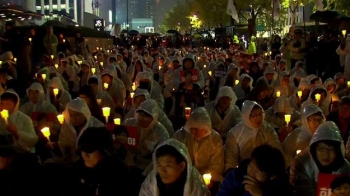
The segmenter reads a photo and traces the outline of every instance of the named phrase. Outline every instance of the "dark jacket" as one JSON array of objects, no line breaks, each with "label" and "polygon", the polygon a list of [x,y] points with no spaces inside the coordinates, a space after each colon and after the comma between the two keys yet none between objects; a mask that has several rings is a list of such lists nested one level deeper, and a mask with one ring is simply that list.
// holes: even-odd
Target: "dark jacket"
[{"label": "dark jacket", "polygon": [[[338,112],[333,112],[329,114],[327,118],[327,121],[333,121],[340,129],[340,126],[341,128],[339,119],[338,115]],[[340,130],[341,131],[341,135],[343,139],[344,143],[345,144],[346,144],[350,135],[350,121],[348,121],[348,125],[345,133],[344,133]]]}]

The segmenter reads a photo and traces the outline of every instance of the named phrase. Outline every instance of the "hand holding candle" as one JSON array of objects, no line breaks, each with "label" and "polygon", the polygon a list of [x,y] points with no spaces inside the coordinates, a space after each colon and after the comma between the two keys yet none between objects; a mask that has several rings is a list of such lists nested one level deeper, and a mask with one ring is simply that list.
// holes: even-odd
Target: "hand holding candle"
[{"label": "hand holding candle", "polygon": [[204,174],[203,177],[204,181],[207,186],[210,185],[211,178],[212,178],[211,174]]},{"label": "hand holding candle", "polygon": [[1,116],[5,121],[6,125],[7,124],[7,120],[9,116],[9,114],[8,110],[4,110],[6,109],[3,110],[0,112]]},{"label": "hand holding candle", "polygon": [[50,140],[50,134],[51,136],[49,127],[43,127],[45,128],[41,129],[42,134],[48,139],[49,142]]},{"label": "hand holding candle", "polygon": [[102,108],[103,114],[103,115],[106,119],[106,123],[108,123],[108,117],[110,116],[110,112],[111,108],[109,107],[104,107]]}]

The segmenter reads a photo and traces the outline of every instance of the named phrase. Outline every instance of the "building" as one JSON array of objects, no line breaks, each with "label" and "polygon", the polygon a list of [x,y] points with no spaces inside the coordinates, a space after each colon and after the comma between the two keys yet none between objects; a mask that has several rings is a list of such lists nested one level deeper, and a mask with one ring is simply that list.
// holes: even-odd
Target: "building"
[{"label": "building", "polygon": [[284,30],[282,31],[285,33],[289,32],[290,27],[295,26],[299,27],[303,26],[304,20],[306,21],[304,22],[308,22],[310,21],[310,17],[313,12],[314,5],[313,3],[309,3],[304,6],[294,6],[296,7],[291,6],[288,9],[287,17]]},{"label": "building", "polygon": [[154,33],[155,31],[154,25],[153,23],[153,19],[147,18],[134,18],[131,20],[131,24],[130,29],[135,30],[136,30],[141,33]]}]

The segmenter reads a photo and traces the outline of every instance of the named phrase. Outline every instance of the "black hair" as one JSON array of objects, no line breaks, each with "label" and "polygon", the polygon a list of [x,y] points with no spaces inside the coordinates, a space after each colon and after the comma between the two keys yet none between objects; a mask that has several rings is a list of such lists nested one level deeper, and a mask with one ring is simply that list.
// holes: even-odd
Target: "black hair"
[{"label": "black hair", "polygon": [[314,90],[311,96],[312,100],[313,100],[317,99],[315,97],[316,94],[322,94],[323,93],[327,96],[328,93],[327,90],[326,90],[322,88]]},{"label": "black hair", "polygon": [[113,62],[117,62],[117,59],[115,57],[111,57],[110,56],[109,61]]},{"label": "black hair", "polygon": [[110,151],[111,153],[113,149],[113,140],[110,132],[104,127],[90,127],[85,130],[81,136],[78,141],[78,148],[79,150],[87,153],[91,153],[97,150],[103,154],[106,155],[110,155]]},{"label": "black hair", "polygon": [[113,80],[113,76],[112,75],[108,73],[103,73],[105,74],[101,74],[101,78],[105,76],[111,77],[109,78],[112,80]]},{"label": "black hair", "polygon": [[18,96],[17,96],[13,93],[8,92],[4,92],[1,96],[1,100],[10,100],[14,102],[16,106],[16,104],[17,104],[19,100],[18,101]]},{"label": "black hair", "polygon": [[153,116],[146,112],[142,110],[138,110],[137,113],[144,115],[144,116],[153,118]]},{"label": "black hair", "polygon": [[[341,150],[341,142],[330,140],[320,140],[320,141],[313,143],[310,147],[310,151],[311,155],[317,166],[319,171],[322,173],[326,173],[330,174],[334,171],[336,171],[342,167],[343,167],[345,162]],[[322,166],[320,162],[318,161],[316,153],[316,148],[319,143],[321,143],[321,142],[328,146],[330,146],[334,147],[336,155],[335,160],[328,166]]]},{"label": "black hair", "polygon": [[317,77],[317,78],[312,79],[310,82],[310,84],[315,84],[317,80],[318,81],[321,79]]},{"label": "black hair", "polygon": [[178,165],[179,163],[185,162],[186,164],[186,161],[184,157],[177,149],[172,146],[168,145],[164,145],[160,147],[156,150],[156,158],[158,159],[160,157],[168,155],[175,158]]},{"label": "black hair", "polygon": [[83,86],[79,89],[79,90],[78,94],[81,95],[85,95],[91,100],[95,99],[95,95],[93,94],[93,90],[91,86],[89,85],[85,85]]},{"label": "black hair", "polygon": [[113,131],[114,135],[118,135],[122,133],[125,133],[128,138],[129,135],[127,129],[125,126],[116,126]]},{"label": "black hair", "polygon": [[104,119],[102,111],[100,108],[100,107],[97,102],[96,98],[94,94],[93,89],[90,85],[85,85],[81,87],[78,93],[78,95],[84,95],[88,97],[90,101],[89,108],[91,112],[92,117],[93,116],[102,122],[104,121]]},{"label": "black hair", "polygon": [[256,147],[253,151],[251,155],[251,160],[254,160],[259,170],[268,174],[270,177],[275,176],[281,176],[286,175],[285,164],[284,156],[280,150],[269,145],[263,145]]},{"label": "black hair", "polygon": [[338,104],[345,105],[346,105],[350,106],[350,96],[343,96],[340,100]]},{"label": "black hair", "polygon": [[340,176],[336,178],[331,182],[330,187],[332,191],[332,192],[337,188],[341,187],[342,185],[346,184],[350,185],[350,176],[346,175],[342,175],[344,176]]},{"label": "black hair", "polygon": [[3,67],[1,68],[0,69],[0,75],[5,75],[6,74],[7,76],[8,72],[8,69]]},{"label": "black hair", "polygon": [[88,84],[91,85],[89,84],[94,84],[98,85],[98,78],[95,78],[93,77],[88,79]]}]

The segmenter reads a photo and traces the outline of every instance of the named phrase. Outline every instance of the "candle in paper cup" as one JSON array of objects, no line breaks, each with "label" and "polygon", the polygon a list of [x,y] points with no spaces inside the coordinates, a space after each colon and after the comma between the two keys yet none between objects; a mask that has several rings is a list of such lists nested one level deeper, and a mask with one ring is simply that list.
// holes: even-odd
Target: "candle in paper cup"
[{"label": "candle in paper cup", "polygon": [[130,98],[134,98],[134,92],[131,92],[130,94]]},{"label": "candle in paper cup", "polygon": [[32,38],[29,38],[30,43],[32,40]]},{"label": "candle in paper cup", "polygon": [[63,40],[64,44],[66,41],[64,38]]},{"label": "candle in paper cup", "polygon": [[320,94],[316,94],[315,97],[315,98],[317,102],[320,101],[321,97],[321,95]]},{"label": "candle in paper cup", "polygon": [[1,117],[5,119],[7,119],[9,117],[9,113],[7,109],[6,111],[5,109],[1,111]]},{"label": "candle in paper cup", "polygon": [[132,90],[135,91],[136,90],[136,86],[135,81],[132,86]]},{"label": "candle in paper cup", "polygon": [[119,118],[115,118],[114,121],[115,126],[116,125],[120,125],[121,123],[121,119]]},{"label": "candle in paper cup", "polygon": [[100,62],[100,64],[103,68],[104,65],[104,62]]},{"label": "candle in paper cup", "polygon": [[17,58],[16,57],[13,59],[16,63],[17,62]]},{"label": "candle in paper cup", "polygon": [[99,50],[99,47],[96,47],[96,50]]},{"label": "candle in paper cup", "polygon": [[102,108],[103,112],[103,116],[105,117],[109,117],[110,116],[110,112],[111,108],[109,107],[104,107]]},{"label": "candle in paper cup", "polygon": [[210,71],[208,72],[209,76],[212,76],[212,72]]},{"label": "candle in paper cup", "polygon": [[273,52],[269,51],[269,55],[273,54],[271,53]]},{"label": "candle in paper cup", "polygon": [[91,68],[92,75],[93,74],[95,74],[96,70],[96,68]]},{"label": "candle in paper cup", "polygon": [[108,83],[104,83],[103,85],[105,89],[108,89],[109,85]]},{"label": "candle in paper cup", "polygon": [[290,114],[286,114],[285,116],[284,114],[285,120],[285,121],[287,125],[288,127],[288,125],[291,121],[291,115]]},{"label": "candle in paper cup", "polygon": [[297,149],[296,154],[298,154],[302,151],[300,150],[298,150]]},{"label": "candle in paper cup", "polygon": [[94,58],[97,59],[97,56],[95,54]]},{"label": "candle in paper cup", "polygon": [[50,134],[50,130],[49,127],[43,127],[45,128],[41,129],[42,134],[47,138],[49,139]]},{"label": "candle in paper cup", "polygon": [[54,55],[50,55],[51,59],[54,59]]},{"label": "candle in paper cup", "polygon": [[58,116],[57,114],[57,118],[60,124],[63,124],[64,120],[64,118],[63,114],[59,114]]},{"label": "candle in paper cup", "polygon": [[103,99],[96,99],[99,106],[100,104],[101,106],[102,100]]},{"label": "candle in paper cup", "polygon": [[187,119],[190,115],[191,113],[191,108],[189,107],[185,107],[185,115]]},{"label": "candle in paper cup", "polygon": [[54,65],[56,69],[58,68],[58,64],[56,64]]},{"label": "candle in paper cup", "polygon": [[207,186],[209,185],[212,177],[211,174],[204,174],[203,177],[204,181]]},{"label": "candle in paper cup", "polygon": [[235,80],[235,85],[238,85],[239,84],[239,80]]},{"label": "candle in paper cup", "polygon": [[0,59],[0,64],[2,64],[2,61]]},{"label": "candle in paper cup", "polygon": [[81,65],[82,63],[81,59],[80,61],[79,59],[78,64]]},{"label": "candle in paper cup", "polygon": [[297,93],[299,98],[303,97],[302,96],[302,91],[298,91]]},{"label": "candle in paper cup", "polygon": [[59,89],[58,88],[54,88],[53,91],[54,95],[57,96],[59,92]]},{"label": "candle in paper cup", "polygon": [[44,81],[45,79],[46,81],[46,74],[41,74],[41,75]]},{"label": "candle in paper cup", "polygon": [[266,52],[263,54],[266,56],[269,54]]},{"label": "candle in paper cup", "polygon": [[347,31],[346,30],[342,30],[343,37],[344,36],[345,36]]},{"label": "candle in paper cup", "polygon": [[107,53],[110,53],[110,50],[107,50]]},{"label": "candle in paper cup", "polygon": [[281,96],[281,92],[279,91],[276,92],[276,97],[279,98]]},{"label": "candle in paper cup", "polygon": [[206,65],[204,65],[204,69],[206,69]]},{"label": "candle in paper cup", "polygon": [[350,86],[350,81],[349,82],[348,80],[347,85]]}]

